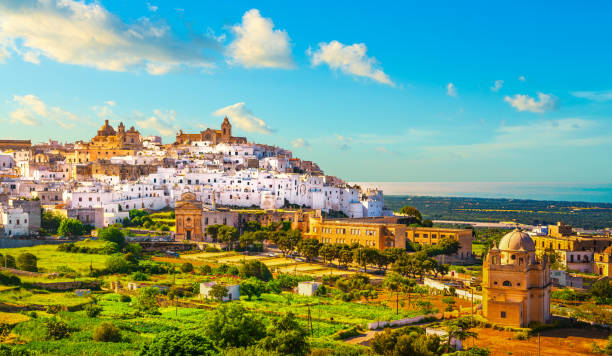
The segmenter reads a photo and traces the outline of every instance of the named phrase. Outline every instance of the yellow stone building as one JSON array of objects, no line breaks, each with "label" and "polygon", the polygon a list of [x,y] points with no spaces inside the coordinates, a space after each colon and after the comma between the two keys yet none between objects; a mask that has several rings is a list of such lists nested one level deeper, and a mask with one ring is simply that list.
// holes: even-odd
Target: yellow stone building
[{"label": "yellow stone building", "polygon": [[594,272],[602,276],[608,277],[612,277],[612,246],[610,246],[600,253],[595,253],[594,256]]},{"label": "yellow stone building", "polygon": [[74,152],[67,154],[66,159],[67,163],[72,163],[77,164],[81,163],[94,162],[100,160],[108,160],[113,157],[134,155],[136,151],[142,147],[142,138],[139,132],[133,127],[126,131],[123,123],[120,123],[117,131],[110,125],[108,120],[105,120],[105,124],[97,131],[97,135],[89,142],[86,143],[82,142],[76,145]]},{"label": "yellow stone building", "polygon": [[451,238],[459,241],[461,246],[456,255],[457,258],[463,259],[472,258],[472,230],[468,229],[459,229],[427,227],[407,227],[406,236],[409,241],[425,245],[437,245],[442,239]]},{"label": "yellow stone building", "polygon": [[495,246],[489,251],[483,263],[483,314],[490,322],[519,327],[526,327],[532,322],[548,323],[551,319],[550,308],[550,294],[552,283],[550,277],[550,267],[546,257],[539,259],[536,254],[535,244],[529,235],[517,229],[507,234],[501,239],[499,247]]},{"label": "yellow stone building", "polygon": [[406,244],[406,225],[390,223],[381,218],[347,219],[325,219],[321,217],[310,217],[309,222],[308,231],[304,236],[310,238],[315,238],[322,243],[343,243],[351,245],[357,243],[364,246],[382,250],[395,247],[400,248],[405,248]]}]

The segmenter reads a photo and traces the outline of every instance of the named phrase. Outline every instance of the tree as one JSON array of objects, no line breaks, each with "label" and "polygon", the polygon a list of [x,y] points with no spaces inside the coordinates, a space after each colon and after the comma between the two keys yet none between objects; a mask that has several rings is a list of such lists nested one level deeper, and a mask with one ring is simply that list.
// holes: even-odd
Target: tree
[{"label": "tree", "polygon": [[14,257],[10,255],[7,254],[6,256],[5,254],[1,260],[2,264],[2,267],[9,268],[16,268],[16,261]]},{"label": "tree", "polygon": [[262,230],[262,225],[258,221],[252,220],[246,223],[244,227],[244,230],[249,232],[253,232]]},{"label": "tree", "polygon": [[405,249],[399,248],[389,248],[382,251],[382,254],[386,256],[388,260],[391,264],[395,262],[403,255],[407,254]]},{"label": "tree", "polygon": [[37,260],[36,256],[30,253],[21,253],[17,258],[16,264],[17,268],[17,269],[25,271],[36,272],[38,271],[37,266]]},{"label": "tree", "polygon": [[65,322],[56,320],[54,316],[53,318],[49,319],[44,322],[46,329],[46,333],[47,339],[54,340],[59,340],[66,337],[70,334],[68,326]]},{"label": "tree", "polygon": [[130,265],[129,263],[122,254],[116,254],[109,256],[106,260],[105,264],[108,271],[112,273],[124,273],[128,272]]},{"label": "tree", "polygon": [[324,244],[320,247],[319,252],[320,256],[322,257],[324,262],[327,262],[332,263],[333,259],[338,257],[337,256],[338,251],[333,245],[329,244]]},{"label": "tree", "polygon": [[58,229],[58,234],[65,237],[74,237],[82,235],[85,231],[82,223],[79,220],[72,218],[62,220]]},{"label": "tree", "polygon": [[608,304],[608,301],[612,300],[612,279],[601,279],[593,283],[591,288],[589,292],[595,300],[597,304]]},{"label": "tree", "polygon": [[367,247],[362,247],[357,249],[356,249],[354,253],[355,261],[364,268],[364,272],[367,272],[367,264],[371,264],[376,262],[377,255],[379,254],[379,251],[375,249]]},{"label": "tree", "polygon": [[239,238],[239,243],[241,247],[245,248],[253,245],[256,240],[256,236],[254,232],[250,231],[245,231]]},{"label": "tree", "polygon": [[239,274],[241,278],[245,278],[254,277],[260,280],[264,281],[268,281],[272,278],[272,274],[269,269],[265,264],[258,260],[253,260],[245,262],[239,266]]},{"label": "tree", "polygon": [[283,253],[286,256],[289,252],[293,251],[299,242],[302,238],[300,230],[290,230],[288,231],[280,231],[276,240],[278,247]]},{"label": "tree", "polygon": [[232,250],[235,242],[237,242],[239,238],[239,235],[237,230],[235,227],[231,226],[222,225],[218,230],[218,238],[221,242],[225,243],[228,247],[228,249]]},{"label": "tree", "polygon": [[258,299],[266,289],[266,285],[260,280],[256,278],[251,277],[251,278],[244,280],[240,283],[240,293],[247,296],[249,302],[254,295]]},{"label": "tree", "polygon": [[138,294],[136,308],[140,311],[149,314],[158,314],[158,307],[156,298],[159,292],[157,288],[151,287],[146,287],[138,289]]},{"label": "tree", "polygon": [[396,273],[392,273],[386,277],[383,283],[384,287],[396,293],[396,314],[399,314],[399,296],[400,292],[407,291],[409,294],[411,286],[415,283],[413,281]]},{"label": "tree", "polygon": [[64,218],[58,214],[52,212],[44,211],[43,210],[41,218],[41,228],[47,232],[52,234],[56,234],[62,221]]},{"label": "tree", "polygon": [[376,265],[378,266],[380,270],[386,270],[388,265],[390,264],[390,261],[386,255],[378,251],[377,250],[377,254],[375,260]]},{"label": "tree", "polygon": [[175,330],[158,333],[150,344],[144,343],[139,353],[140,356],[154,356],[171,355],[194,356],[208,356],[217,355],[217,350],[210,339],[193,331],[173,331]]},{"label": "tree", "polygon": [[125,237],[122,231],[115,227],[107,227],[109,228],[98,229],[98,238],[103,240],[116,243],[120,247],[118,248],[122,248],[126,245]]},{"label": "tree", "polygon": [[192,272],[193,270],[193,266],[190,262],[186,262],[181,265],[181,272],[186,273]]},{"label": "tree", "polygon": [[228,292],[227,288],[223,285],[217,283],[212,286],[208,294],[211,297],[215,299],[220,302],[226,297],[228,296]]},{"label": "tree", "polygon": [[416,208],[412,206],[404,206],[400,209],[399,213],[403,215],[409,216],[414,218],[420,222],[422,220],[422,216],[419,210]]},{"label": "tree", "polygon": [[269,351],[275,352],[281,355],[292,355],[303,356],[308,354],[310,350],[310,347],[307,341],[308,333],[297,321],[293,313],[289,312],[282,317],[267,330],[267,336],[258,343],[265,349]]},{"label": "tree", "polygon": [[353,262],[353,253],[351,250],[347,249],[341,249],[338,255],[339,262],[346,267]]},{"label": "tree", "polygon": [[206,227],[206,232],[211,238],[213,242],[216,242],[218,239],[219,228],[225,225],[213,224],[215,225],[210,225]]},{"label": "tree", "polygon": [[122,338],[120,330],[114,324],[110,322],[104,322],[94,328],[93,337],[94,341],[101,342],[121,342]]},{"label": "tree", "polygon": [[242,306],[236,303],[226,303],[218,306],[212,314],[206,321],[203,330],[205,335],[213,341],[218,348],[223,349],[230,347],[245,347],[253,344],[265,336],[265,325],[257,315],[250,313]]},{"label": "tree", "polygon": [[319,255],[319,250],[321,246],[320,242],[315,238],[308,238],[302,240],[298,242],[297,247],[298,252],[308,260],[306,261],[311,261]]}]

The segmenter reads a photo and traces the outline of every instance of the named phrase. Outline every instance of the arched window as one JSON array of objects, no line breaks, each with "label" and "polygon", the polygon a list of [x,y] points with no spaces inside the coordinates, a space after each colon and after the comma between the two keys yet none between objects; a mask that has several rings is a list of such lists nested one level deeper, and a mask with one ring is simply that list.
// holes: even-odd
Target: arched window
[{"label": "arched window", "polygon": [[514,260],[516,260],[516,255],[512,254],[514,255],[511,255],[511,259]]},{"label": "arched window", "polygon": [[509,281],[507,280],[503,282],[503,286],[512,286],[512,283]]}]

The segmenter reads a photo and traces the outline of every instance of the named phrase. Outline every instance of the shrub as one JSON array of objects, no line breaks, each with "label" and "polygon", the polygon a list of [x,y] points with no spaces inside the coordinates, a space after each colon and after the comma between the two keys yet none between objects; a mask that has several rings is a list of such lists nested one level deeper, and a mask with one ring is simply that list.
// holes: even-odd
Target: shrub
[{"label": "shrub", "polygon": [[147,281],[149,278],[150,277],[146,274],[140,271],[136,271],[138,272],[134,272],[131,276],[131,279],[135,281]]},{"label": "shrub", "polygon": [[337,340],[343,340],[352,337],[357,336],[361,334],[361,330],[359,326],[354,326],[347,329],[340,330],[333,335],[333,338]]},{"label": "shrub", "polygon": [[192,331],[167,331],[157,334],[150,344],[144,344],[141,349],[139,355],[144,356],[173,355],[200,355],[205,356],[216,355],[217,352],[211,340]]},{"label": "shrub", "polygon": [[13,256],[9,255],[5,255],[1,261],[2,263],[2,267],[11,268],[16,268],[16,264],[15,259]]},{"label": "shrub", "polygon": [[122,302],[131,302],[131,297],[127,295],[122,295],[119,297],[119,301]]},{"label": "shrub", "polygon": [[136,256],[140,256],[142,253],[142,246],[136,243],[130,243],[125,246],[125,248],[126,252],[131,253]]},{"label": "shrub", "polygon": [[38,271],[37,266],[37,260],[36,256],[30,253],[23,253],[18,256],[16,263],[17,267],[17,268],[21,270],[33,272],[37,272]]},{"label": "shrub", "polygon": [[191,263],[187,262],[181,265],[181,271],[184,273],[188,273],[193,271],[193,265]]},{"label": "shrub", "polygon": [[158,289],[153,287],[147,287],[138,289],[137,309],[141,312],[151,314],[158,314],[158,308],[157,304],[156,297],[158,293]]},{"label": "shrub", "polygon": [[76,219],[72,218],[63,219],[60,224],[58,230],[58,234],[65,237],[71,237],[83,235],[85,231],[82,222]]},{"label": "shrub", "polygon": [[200,274],[207,275],[211,274],[212,273],[212,269],[210,265],[202,265],[204,266],[200,266],[199,269]]},{"label": "shrub", "polygon": [[107,241],[104,246],[99,251],[99,253],[104,254],[112,254],[120,252],[120,248],[118,244],[114,242]]},{"label": "shrub", "polygon": [[46,308],[46,312],[49,314],[56,314],[63,309],[62,308],[60,305],[59,305],[48,305]]},{"label": "shrub", "polygon": [[103,308],[99,306],[91,304],[89,304],[84,308],[85,312],[88,317],[93,318],[97,316],[102,312]]},{"label": "shrub", "polygon": [[0,343],[5,341],[4,340],[9,336],[11,330],[11,326],[8,324],[3,322],[1,323],[0,324]]},{"label": "shrub", "polygon": [[116,243],[122,249],[125,245],[125,237],[121,230],[115,227],[109,227],[98,230],[98,237],[99,239]]},{"label": "shrub", "polygon": [[205,252],[220,252],[221,250],[217,248],[216,247],[211,245],[207,245],[205,248]]},{"label": "shrub", "polygon": [[93,339],[98,342],[120,342],[122,338],[120,330],[113,323],[109,322],[103,322],[94,329]]},{"label": "shrub", "polygon": [[110,273],[124,273],[128,271],[129,265],[128,261],[125,259],[123,255],[119,254],[115,254],[108,257],[106,261],[106,267]]},{"label": "shrub", "polygon": [[0,272],[0,285],[19,285],[21,284],[21,280],[17,276],[7,273]]},{"label": "shrub", "polygon": [[69,336],[69,330],[67,325],[65,322],[56,320],[57,319],[53,318],[45,321],[46,333],[47,338],[51,340],[58,340]]}]

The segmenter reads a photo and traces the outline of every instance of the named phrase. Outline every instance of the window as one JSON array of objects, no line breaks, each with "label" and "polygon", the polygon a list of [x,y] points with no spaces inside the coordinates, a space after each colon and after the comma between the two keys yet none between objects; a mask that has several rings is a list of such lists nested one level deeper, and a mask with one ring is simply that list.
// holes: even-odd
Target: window
[{"label": "window", "polygon": [[503,286],[512,286],[512,283],[510,281],[506,280],[503,282]]},{"label": "window", "polygon": [[501,318],[506,318],[506,312],[505,311],[501,311],[501,316],[500,314]]},{"label": "window", "polygon": [[514,260],[516,260],[516,255],[512,254],[514,255],[511,255],[511,259]]}]

